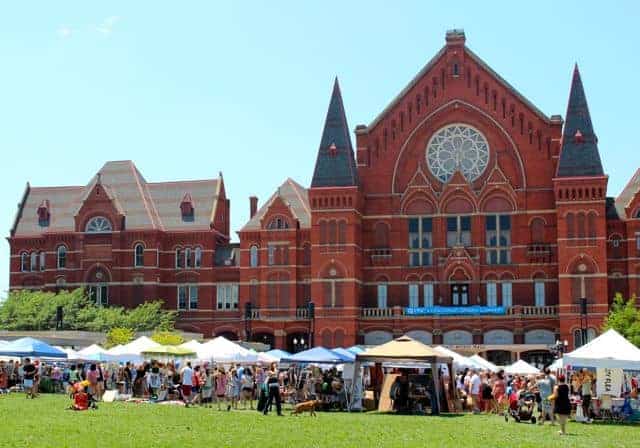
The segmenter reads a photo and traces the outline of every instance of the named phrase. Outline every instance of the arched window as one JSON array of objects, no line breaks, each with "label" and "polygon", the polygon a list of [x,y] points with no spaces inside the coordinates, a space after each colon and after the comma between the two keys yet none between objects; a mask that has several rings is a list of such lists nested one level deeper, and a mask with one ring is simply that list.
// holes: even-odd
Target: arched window
[{"label": "arched window", "polygon": [[39,254],[39,263],[40,271],[44,271],[46,266],[45,265],[45,253],[44,251],[40,251]]},{"label": "arched window", "polygon": [[193,267],[192,258],[192,249],[190,248],[185,248],[184,255],[185,261],[184,266],[187,268]]},{"label": "arched window", "polygon": [[530,237],[531,243],[535,243],[539,244],[544,242],[545,237],[544,233],[545,231],[544,226],[545,228],[544,220],[541,218],[535,218],[531,221],[530,228]]},{"label": "arched window", "polygon": [[257,267],[259,263],[259,251],[258,246],[254,245],[253,244],[250,248],[250,267]]},{"label": "arched window", "polygon": [[112,226],[109,220],[104,217],[98,216],[93,218],[87,223],[85,228],[85,232],[90,233],[108,233],[112,232]]},{"label": "arched window", "polygon": [[323,220],[324,221],[320,221],[319,225],[320,229],[320,244],[323,245],[327,244],[327,222]]},{"label": "arched window", "polygon": [[38,270],[38,265],[37,267],[38,261],[38,253],[34,251],[34,252],[31,253],[30,258],[30,271],[34,271]]},{"label": "arched window", "polygon": [[577,216],[577,237],[580,238],[585,238],[586,234],[585,223],[585,215],[583,212],[579,212]]},{"label": "arched window", "polygon": [[328,244],[336,244],[337,240],[337,224],[336,220],[330,220],[328,226]]},{"label": "arched window", "polygon": [[26,252],[22,252],[20,256],[20,271],[25,272],[29,270],[29,256]]},{"label": "arched window", "polygon": [[590,238],[595,238],[596,236],[596,216],[595,212],[590,212],[587,217],[587,236]]},{"label": "arched window", "polygon": [[267,227],[270,230],[282,230],[287,229],[289,228],[289,224],[287,220],[282,217],[274,217],[269,223]]},{"label": "arched window", "polygon": [[194,251],[194,265],[196,268],[200,268],[202,264],[202,250],[200,247],[196,247]]},{"label": "arched window", "polygon": [[62,246],[58,246],[56,253],[56,261],[57,269],[65,269],[66,267],[67,250],[65,246],[61,245]]},{"label": "arched window", "polygon": [[183,251],[181,248],[177,248],[175,252],[175,264],[176,268],[183,268],[184,266],[184,256]]},{"label": "arched window", "polygon": [[134,267],[140,267],[144,266],[144,246],[141,244],[136,244],[134,248]]}]

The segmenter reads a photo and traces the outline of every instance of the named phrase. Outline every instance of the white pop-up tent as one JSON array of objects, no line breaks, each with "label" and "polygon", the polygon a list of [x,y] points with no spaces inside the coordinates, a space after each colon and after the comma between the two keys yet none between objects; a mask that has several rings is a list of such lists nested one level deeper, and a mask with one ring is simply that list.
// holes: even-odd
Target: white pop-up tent
[{"label": "white pop-up tent", "polygon": [[190,340],[192,341],[189,341],[179,345],[180,348],[191,350],[197,353],[200,349],[201,350],[204,344],[201,343],[195,340]]},{"label": "white pop-up tent", "polygon": [[519,360],[512,364],[513,365],[508,366],[504,369],[505,373],[514,375],[515,374],[525,375],[534,374],[539,374],[540,370],[523,360]]},{"label": "white pop-up tent", "polygon": [[436,346],[435,349],[444,354],[451,357],[453,360],[454,368],[460,369],[469,368],[481,369],[485,369],[487,368],[470,358],[462,355],[458,353],[443,346]]},{"label": "white pop-up tent", "polygon": [[479,354],[475,354],[468,358],[472,361],[480,366],[479,368],[491,371],[492,372],[497,372],[499,369],[496,365],[478,355]]},{"label": "white pop-up tent", "polygon": [[640,349],[614,330],[610,329],[590,342],[572,352],[565,354],[563,358],[563,363],[565,368],[573,367],[610,368],[621,368],[627,370],[640,370]]},{"label": "white pop-up tent", "polygon": [[98,354],[105,353],[108,351],[97,344],[93,344],[80,350],[76,353],[80,356],[86,356]]},{"label": "white pop-up tent", "polygon": [[201,345],[203,346],[197,351],[198,359],[212,361],[218,363],[254,363],[258,362],[258,355],[223,337],[219,336]]}]

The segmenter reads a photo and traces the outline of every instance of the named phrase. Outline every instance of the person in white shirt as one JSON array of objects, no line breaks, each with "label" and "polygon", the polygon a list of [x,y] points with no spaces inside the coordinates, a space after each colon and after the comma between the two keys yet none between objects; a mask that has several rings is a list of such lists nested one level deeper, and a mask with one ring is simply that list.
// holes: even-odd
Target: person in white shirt
[{"label": "person in white shirt", "polygon": [[475,370],[472,373],[470,380],[470,391],[472,398],[473,413],[480,413],[479,404],[481,384],[481,381],[480,377]]},{"label": "person in white shirt", "polygon": [[186,406],[188,407],[191,401],[192,390],[193,384],[193,370],[191,367],[191,363],[187,362],[186,366],[182,369],[181,374],[181,379],[183,398]]}]

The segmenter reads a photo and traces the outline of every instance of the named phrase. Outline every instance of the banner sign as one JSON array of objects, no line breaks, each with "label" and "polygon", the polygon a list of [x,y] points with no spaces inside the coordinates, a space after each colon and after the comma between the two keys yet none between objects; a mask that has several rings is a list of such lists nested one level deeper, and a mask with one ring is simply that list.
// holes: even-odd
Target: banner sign
[{"label": "banner sign", "polygon": [[462,306],[458,307],[452,306],[433,306],[431,307],[409,307],[405,308],[405,315],[410,316],[438,315],[441,316],[455,316],[459,315],[468,316],[491,315],[506,315],[506,307],[480,306]]},{"label": "banner sign", "polygon": [[608,395],[616,397],[620,397],[623,381],[623,369],[619,368],[609,369],[611,368],[597,368],[596,379],[596,393],[598,396],[603,395]]}]

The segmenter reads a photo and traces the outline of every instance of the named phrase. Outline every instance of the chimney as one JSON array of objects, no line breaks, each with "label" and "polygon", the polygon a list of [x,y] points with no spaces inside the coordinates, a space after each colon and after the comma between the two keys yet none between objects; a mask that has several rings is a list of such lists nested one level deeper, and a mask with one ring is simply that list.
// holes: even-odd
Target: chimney
[{"label": "chimney", "polygon": [[258,198],[256,196],[252,196],[249,198],[250,202],[250,218],[253,218],[257,211],[258,202]]}]

